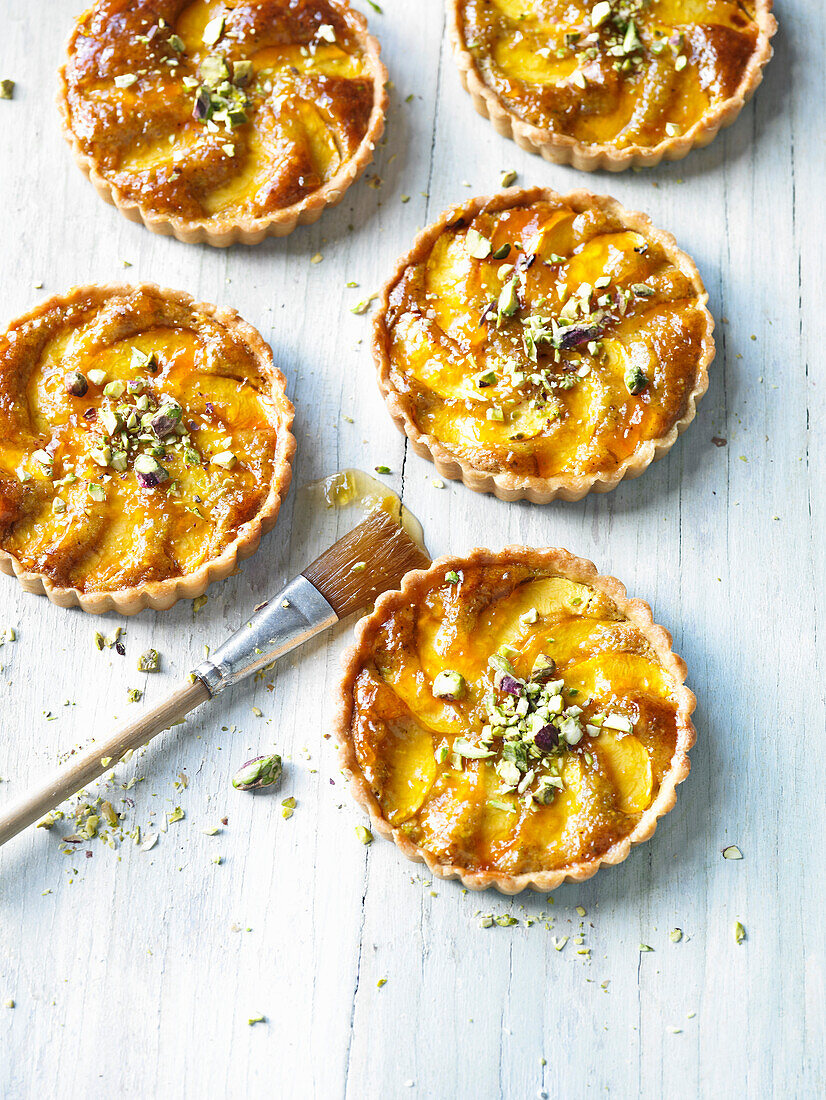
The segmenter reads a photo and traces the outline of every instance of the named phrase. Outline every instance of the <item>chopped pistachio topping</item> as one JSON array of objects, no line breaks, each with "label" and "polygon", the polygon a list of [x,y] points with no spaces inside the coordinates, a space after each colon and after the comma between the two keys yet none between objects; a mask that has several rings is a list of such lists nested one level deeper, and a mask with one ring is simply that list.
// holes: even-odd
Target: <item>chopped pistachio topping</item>
[{"label": "chopped pistachio topping", "polygon": [[225,27],[225,19],[222,15],[209,21],[204,28],[202,35],[202,40],[205,45],[210,47],[215,45],[223,35]]},{"label": "chopped pistachio topping", "polygon": [[473,228],[469,228],[466,233],[465,238],[465,242],[469,255],[475,259],[482,260],[488,257],[491,252],[491,241]]},{"label": "chopped pistachio topping", "polygon": [[356,835],[363,845],[368,845],[374,840],[373,835],[369,829],[362,825],[360,825],[355,827]]},{"label": "chopped pistachio topping", "polygon": [[451,670],[444,670],[435,677],[432,687],[432,693],[434,697],[454,701],[462,698],[466,693],[466,682],[464,677],[458,672]]},{"label": "chopped pistachio topping", "polygon": [[734,926],[734,934],[735,940],[738,945],[744,943],[747,937],[744,925],[739,921],[737,921]]},{"label": "chopped pistachio topping", "polygon": [[9,100],[13,99],[15,85],[15,81],[10,79],[0,79],[0,99],[4,99]]},{"label": "chopped pistachio topping", "polygon": [[734,860],[739,860],[743,859],[743,854],[737,845],[731,845],[722,850],[722,854],[725,859]]},{"label": "chopped pistachio topping", "polygon": [[[555,666],[554,661],[541,653],[537,658],[528,681],[518,678],[508,657],[501,652],[492,656],[489,663],[493,674],[493,690],[484,697],[483,706],[487,721],[478,740],[455,738],[452,751],[459,767],[462,759],[495,760],[493,767],[502,782],[501,793],[515,795],[527,809],[550,803],[563,787],[562,768],[564,754],[579,744],[586,735],[598,738],[602,727],[594,721],[583,725],[583,708],[571,703],[565,705],[562,679],[554,680]],[[613,715],[625,733],[634,729],[628,718]]]}]

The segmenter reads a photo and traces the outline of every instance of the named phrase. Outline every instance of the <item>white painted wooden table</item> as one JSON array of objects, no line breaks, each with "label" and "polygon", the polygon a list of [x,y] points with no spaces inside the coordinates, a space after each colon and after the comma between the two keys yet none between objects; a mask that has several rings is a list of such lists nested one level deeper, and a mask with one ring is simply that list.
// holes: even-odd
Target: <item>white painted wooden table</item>
[{"label": "white painted wooden table", "polygon": [[[362,820],[342,786],[328,729],[344,630],[279,667],[272,692],[259,682],[196,716],[118,774],[138,778],[125,824],[148,829],[176,805],[187,813],[146,853],[129,843],[61,854],[60,829],[31,831],[0,851],[0,1094],[7,1100],[34,1097],[476,1097],[812,1097],[824,1094],[824,583],[824,150],[821,115],[826,96],[824,24],[819,0],[778,4],[781,29],[764,84],[735,127],[686,161],[650,172],[588,176],[529,157],[473,112],[445,47],[441,0],[382,0],[384,15],[369,13],[394,82],[388,132],[375,164],[381,187],[360,184],[315,227],[263,245],[220,252],[153,236],[102,204],[71,161],[53,103],[59,51],[82,0],[0,0],[0,75],[19,82],[14,102],[0,102],[0,215],[4,322],[72,283],[149,279],[237,308],[270,339],[298,409],[296,486],[345,466],[390,465],[393,484],[424,524],[433,554],[512,542],[563,545],[623,579],[673,632],[699,701],[692,773],[655,838],[618,867],[546,898],[465,895],[456,884],[434,883],[385,841],[363,848],[353,829]],[[664,461],[612,494],[543,508],[502,503],[455,485],[434,489],[432,467],[407,451],[376,390],[368,347],[370,321],[349,308],[379,286],[416,231],[453,201],[498,189],[501,171],[514,167],[522,183],[606,190],[673,232],[699,263],[718,322],[718,354],[696,422]],[[215,587],[198,615],[188,603],[126,622],[57,609],[0,577],[0,627],[16,626],[20,640],[0,651],[0,802],[11,799],[60,754],[135,712],[125,689],[140,686],[153,704],[218,640],[350,521],[330,514],[321,527],[292,494],[274,532],[239,575]],[[276,748],[291,759],[280,795],[248,797],[231,790],[230,775],[244,758]],[[93,634],[127,624],[127,658],[94,648]],[[581,905],[591,961],[551,941],[579,930]],[[138,675],[135,660],[151,643],[164,655],[161,675]],[[518,916],[518,926],[479,928],[478,911]],[[742,847],[742,863],[720,857],[731,842]],[[282,819],[281,798],[299,802],[291,820]],[[524,921],[551,912],[555,930]],[[738,947],[732,929],[739,918],[749,938]],[[228,818],[217,837],[201,831]]]}]

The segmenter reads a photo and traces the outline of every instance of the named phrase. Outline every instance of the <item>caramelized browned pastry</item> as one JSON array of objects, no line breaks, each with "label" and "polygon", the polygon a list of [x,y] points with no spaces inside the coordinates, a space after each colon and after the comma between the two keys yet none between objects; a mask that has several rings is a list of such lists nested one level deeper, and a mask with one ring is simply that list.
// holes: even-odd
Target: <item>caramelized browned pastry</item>
[{"label": "caramelized browned pastry", "polygon": [[188,295],[144,287],[88,287],[51,300],[11,325],[0,339],[0,569],[16,573],[30,591],[45,591],[57,602],[96,611],[114,607],[128,614],[145,606],[166,607],[182,595],[197,595],[257,547],[262,532],[271,528],[290,480],[292,406],[284,393],[284,381],[260,335],[233,312],[195,304]]},{"label": "caramelized browned pastry", "polygon": [[454,207],[420,237],[387,286],[376,323],[375,348],[381,386],[393,416],[419,452],[434,459],[441,473],[508,499],[577,499],[592,489],[605,490],[638,473],[669,448],[694,415],[696,400],[707,388],[707,367],[715,352],[705,290],[695,267],[670,236],[654,229],[646,217],[626,211],[613,200],[578,191],[567,196],[537,189],[516,191]]},{"label": "caramelized browned pastry", "polygon": [[367,34],[365,21],[343,0],[100,0],[79,19],[70,41],[61,103],[69,137],[99,188],[131,216],[140,216],[153,228],[177,230],[184,240],[205,239],[217,244],[291,230],[298,221],[314,220],[326,204],[337,200],[369,161],[383,122],[385,72],[380,62],[378,44]]},{"label": "caramelized browned pastry", "polygon": [[684,687],[685,665],[672,653],[669,634],[653,624],[648,605],[627,599],[623,587],[612,578],[598,577],[594,566],[563,551],[511,547],[499,554],[478,550],[467,559],[441,559],[425,573],[409,574],[400,592],[386,594],[360,629],[343,678],[339,729],[345,766],[352,776],[354,791],[381,832],[395,840],[409,858],[424,859],[437,874],[460,878],[471,887],[494,885],[509,893],[527,886],[548,890],[567,878],[587,878],[604,862],[618,863],[634,844],[651,836],[658,818],[673,806],[676,786],[688,773],[687,751],[694,742],[692,694]]},{"label": "caramelized browned pastry", "polygon": [[694,146],[708,144],[722,126],[731,123],[761,80],[763,68],[772,55],[770,40],[776,29],[770,0],[450,0],[454,46],[463,78],[479,110],[493,119],[498,129],[532,151],[587,170],[599,167],[615,169],[683,156]]}]

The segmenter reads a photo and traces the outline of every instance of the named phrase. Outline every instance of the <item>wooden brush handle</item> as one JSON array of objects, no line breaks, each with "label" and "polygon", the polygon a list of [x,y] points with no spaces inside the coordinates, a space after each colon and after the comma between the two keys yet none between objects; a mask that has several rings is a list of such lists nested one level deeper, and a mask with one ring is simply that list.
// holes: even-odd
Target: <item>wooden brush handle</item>
[{"label": "wooden brush handle", "polygon": [[0,813],[0,846],[52,810],[97,778],[119,761],[125,752],[142,746],[211,697],[203,681],[196,679],[194,683],[188,683],[152,710],[144,713],[134,722],[80,753],[73,756],[44,781]]}]

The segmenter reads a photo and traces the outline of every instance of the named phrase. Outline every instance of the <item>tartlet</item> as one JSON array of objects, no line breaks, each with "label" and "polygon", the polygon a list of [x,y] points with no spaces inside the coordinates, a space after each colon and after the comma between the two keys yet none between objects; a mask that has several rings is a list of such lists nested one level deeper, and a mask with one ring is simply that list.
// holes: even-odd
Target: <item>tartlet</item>
[{"label": "tartlet", "polygon": [[713,321],[706,307],[707,294],[695,265],[669,234],[654,228],[646,216],[628,211],[613,199],[579,191],[564,195],[538,188],[511,191],[454,206],[421,233],[383,290],[375,320],[373,345],[380,387],[393,418],[418,453],[433,460],[441,474],[504,499],[546,503],[557,497],[575,501],[590,491],[609,491],[624,477],[637,477],[654,459],[662,456],[695,416],[696,402],[708,387],[707,368],[714,356]]},{"label": "tartlet", "polygon": [[51,299],[12,323],[0,339],[0,570],[16,577],[27,591],[47,595],[54,603],[96,613],[113,610],[129,616],[145,607],[164,610],[181,598],[200,596],[211,582],[227,576],[258,547],[262,534],[273,527],[290,483],[295,440],[290,430],[295,410],[285,394],[285,381],[261,335],[234,311],[196,302],[187,294],[150,285],[81,287]]},{"label": "tartlet", "polygon": [[193,0],[99,0],[76,21],[60,76],[59,102],[66,136],[79,163],[101,195],[132,220],[183,241],[225,246],[238,241],[253,245],[268,235],[283,236],[318,219],[325,207],[337,203],[370,162],[384,125],[387,75],[376,39],[368,33],[366,21],[343,0]]},{"label": "tartlet", "polygon": [[772,56],[771,39],[778,27],[768,0],[572,0],[447,0],[449,34],[463,83],[479,113],[490,119],[498,132],[553,162],[571,164],[582,170],[606,169],[615,171],[682,158],[694,147],[709,144],[721,128],[732,123],[762,80],[763,69]]},{"label": "tartlet", "polygon": [[670,635],[653,621],[649,605],[629,598],[616,578],[600,576],[593,564],[563,550],[510,547],[498,553],[477,549],[465,558],[442,557],[427,570],[407,573],[399,590],[382,594],[373,612],[357,625],[355,646],[345,655],[337,726],[342,762],[357,801],[366,809],[377,832],[394,841],[408,858],[425,862],[433,873],[477,889],[493,886],[505,893],[552,889],[566,880],[586,880],[602,865],[624,861],[632,846],[652,836],[659,818],[674,806],[677,786],[687,775],[695,732],[690,719],[696,700],[684,683],[686,665],[672,652]]}]

